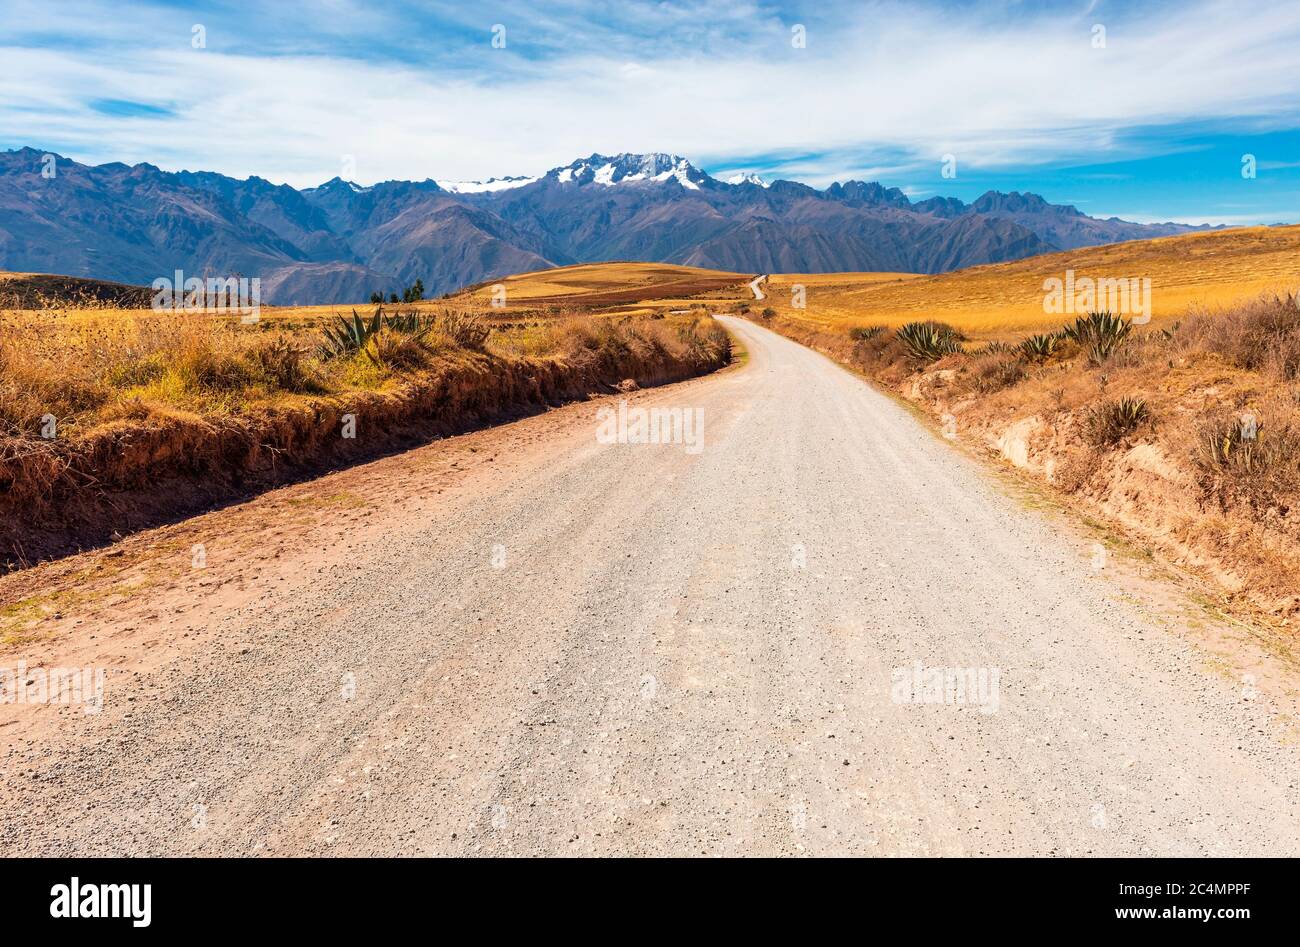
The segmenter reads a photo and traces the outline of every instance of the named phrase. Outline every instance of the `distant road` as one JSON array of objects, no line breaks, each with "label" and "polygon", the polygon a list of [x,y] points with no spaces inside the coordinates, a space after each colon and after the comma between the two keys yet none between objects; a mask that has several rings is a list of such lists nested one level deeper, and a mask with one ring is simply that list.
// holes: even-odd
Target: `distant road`
[{"label": "distant road", "polygon": [[123,544],[125,561],[210,538],[205,569],[158,580],[42,647],[49,660],[109,665],[104,711],[0,706],[0,853],[818,854],[1289,855],[1300,853],[1300,751],[1269,707],[1178,635],[1149,619],[1049,521],[1009,499],[973,461],[927,430],[898,405],[821,356],[746,321],[723,319],[748,348],[748,363],[707,378],[627,396],[628,408],[701,409],[703,446],[599,443],[597,412],[611,397],[390,457]]}]

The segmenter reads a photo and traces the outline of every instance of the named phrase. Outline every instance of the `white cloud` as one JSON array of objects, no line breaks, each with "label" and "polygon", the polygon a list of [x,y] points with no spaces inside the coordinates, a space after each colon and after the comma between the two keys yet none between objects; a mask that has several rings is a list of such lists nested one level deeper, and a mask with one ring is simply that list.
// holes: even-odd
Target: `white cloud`
[{"label": "white cloud", "polygon": [[[1300,87],[1294,52],[1300,37],[1300,4],[1256,5],[1244,16],[1238,5],[1218,2],[1118,16],[1027,12],[1008,22],[969,11],[852,5],[808,25],[807,49],[789,47],[788,23],[747,6],[702,3],[628,7],[624,21],[643,20],[648,31],[698,27],[694,41],[635,44],[585,20],[580,3],[551,14],[545,58],[525,58],[526,19],[509,31],[513,48],[458,44],[455,56],[404,62],[384,55],[243,55],[235,43],[194,50],[175,31],[139,30],[140,12],[117,19],[117,6],[81,3],[81,17],[98,8],[119,42],[35,47],[34,5],[23,4],[9,27],[0,79],[0,141],[61,150],[82,161],[145,160],[170,168],[203,168],[305,186],[339,174],[346,156],[354,156],[357,181],[438,178],[461,180],[537,173],[593,151],[672,151],[704,164],[755,165],[760,154],[816,185],[861,172],[861,166],[915,167],[954,153],[963,167],[1009,168],[1065,158],[1100,160],[1116,156],[1124,129],[1218,118],[1261,128],[1296,124]],[[144,102],[174,110],[171,117],[111,118],[85,104],[105,98]],[[598,43],[576,35],[568,53],[554,40],[586,21]],[[1107,49],[1092,49],[1090,26],[1100,16],[1107,23]],[[121,40],[127,20],[137,41]]]}]

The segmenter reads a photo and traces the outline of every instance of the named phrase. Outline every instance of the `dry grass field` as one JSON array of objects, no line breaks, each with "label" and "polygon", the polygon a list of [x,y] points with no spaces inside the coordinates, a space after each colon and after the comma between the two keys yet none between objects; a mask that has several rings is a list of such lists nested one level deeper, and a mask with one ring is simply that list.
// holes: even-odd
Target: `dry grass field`
[{"label": "dry grass field", "polygon": [[[725,365],[731,355],[728,337],[702,305],[673,313],[669,297],[733,285],[736,278],[662,266],[643,273],[634,287],[620,287],[616,277],[559,292],[554,281],[539,289],[527,277],[512,281],[520,295],[549,302],[498,309],[475,293],[412,304],[263,308],[256,322],[230,314],[117,309],[89,281],[43,278],[38,308],[0,310],[0,565],[29,562],[62,547],[54,538],[71,517],[93,530],[114,520],[106,514],[149,490],[160,494],[153,510],[140,509],[137,525],[170,510],[162,483],[180,481],[204,492],[186,507],[200,507],[264,476],[349,460],[627,384],[650,385],[686,378]],[[103,509],[87,510],[81,499],[103,497]],[[349,440],[347,418],[361,433]],[[31,278],[14,276],[11,281],[33,286]]]},{"label": "dry grass field", "polygon": [[381,390],[464,350],[513,359],[569,356],[589,345],[592,332],[612,341],[632,332],[670,347],[709,307],[695,296],[713,294],[739,300],[746,276],[667,265],[617,263],[565,268],[507,277],[505,306],[495,307],[490,284],[437,299],[381,306],[386,317],[404,315],[424,330],[417,346],[376,348],[396,336],[388,332],[347,358],[326,357],[320,350],[325,331],[356,315],[368,323],[378,308],[370,304],[351,306],[262,307],[256,323],[246,323],[237,316],[205,312],[158,313],[145,308],[114,308],[108,300],[118,284],[21,274],[0,274],[0,286],[41,287],[40,308],[0,308],[0,433],[33,433],[41,417],[52,413],[69,433],[127,413],[134,416],[164,406],[203,415],[246,411],[254,407],[355,390]]},{"label": "dry grass field", "polygon": [[[1044,281],[1049,278],[1064,279],[1066,270],[1073,269],[1077,277],[1150,279],[1154,326],[1179,317],[1191,306],[1217,306],[1261,293],[1300,289],[1300,226],[1244,228],[1093,247],[930,276],[870,273],[857,274],[773,275],[768,282],[769,299],[762,302],[787,318],[818,328],[878,325],[896,327],[907,322],[932,319],[952,325],[974,339],[1009,339],[1016,335],[1057,328],[1066,318],[1043,312]],[[793,284],[806,286],[806,309],[798,310],[790,305]]]},{"label": "dry grass field", "polygon": [[[1300,273],[1300,226],[1233,230],[1113,245],[927,277],[880,274],[777,276],[769,280],[768,299],[744,307],[756,321],[824,352],[929,411],[947,436],[988,452],[1048,485],[1055,494],[1180,568],[1198,572],[1223,595],[1219,604],[1288,625],[1300,615]],[[1096,278],[1151,278],[1153,319],[1136,325],[1128,319],[1044,312],[1042,282],[1067,270]],[[806,285],[807,309],[790,306],[790,286]]]},{"label": "dry grass field", "polygon": [[620,307],[643,308],[638,304],[652,304],[656,309],[679,303],[688,306],[703,299],[723,295],[734,297],[751,275],[656,263],[613,262],[570,266],[516,275],[468,288],[450,299],[476,307],[490,307],[496,285],[505,288],[505,309],[533,309],[547,306]]},{"label": "dry grass field", "polygon": [[[48,510],[61,491],[139,488],[165,477],[261,468],[328,450],[343,412],[363,411],[372,425],[434,433],[459,429],[526,403],[552,403],[633,379],[646,384],[686,377],[725,363],[728,346],[709,312],[741,313],[831,355],[926,406],[961,432],[1214,578],[1229,590],[1288,617],[1300,609],[1300,442],[1300,316],[1287,294],[1300,287],[1300,226],[1232,230],[1091,248],[933,276],[897,273],[772,275],[759,302],[746,286],[753,275],[640,263],[592,264],[514,275],[433,300],[385,307],[384,316],[401,318],[343,352],[327,352],[326,332],[352,317],[352,306],[264,307],[255,325],[234,317],[111,308],[119,288],[24,275],[0,281],[65,293],[70,304],[43,296],[40,307],[0,312],[0,481],[10,502]],[[1078,315],[1044,312],[1044,279],[1078,277],[1151,279],[1151,324],[1123,327],[1103,344],[1058,333]],[[895,331],[907,322],[947,323],[957,331],[950,346],[922,355]],[[42,418],[58,418],[58,441],[41,438]],[[1247,443],[1238,435],[1245,415],[1258,422]],[[805,287],[806,309],[791,305],[794,284]],[[1029,334],[1040,334],[1041,351],[1019,345]],[[361,321],[374,320],[373,305],[356,306]]]}]

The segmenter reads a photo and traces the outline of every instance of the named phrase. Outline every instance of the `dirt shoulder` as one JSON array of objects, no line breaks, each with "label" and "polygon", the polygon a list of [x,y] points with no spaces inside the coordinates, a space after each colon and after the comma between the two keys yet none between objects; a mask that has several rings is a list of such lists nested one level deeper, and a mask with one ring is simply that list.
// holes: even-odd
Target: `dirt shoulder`
[{"label": "dirt shoulder", "polygon": [[[1221,610],[1289,633],[1300,611],[1300,455],[1293,448],[1300,418],[1287,367],[1242,369],[1230,342],[1215,338],[1210,345],[1185,336],[1200,331],[1196,323],[1147,333],[1098,365],[1076,347],[1061,346],[1049,359],[1027,359],[1012,346],[969,344],[966,352],[928,359],[909,358],[889,329],[855,340],[846,328],[819,327],[784,314],[761,323],[831,357],[918,409],[944,437],[1020,473],[1062,503],[1144,554],[1199,579],[1207,600]],[[1240,447],[1245,423],[1253,425],[1255,443],[1271,450],[1251,469],[1234,457],[1208,456],[1218,436]],[[1210,327],[1219,313],[1197,317]],[[1271,472],[1258,467],[1265,460],[1275,464]],[[1292,338],[1289,323],[1279,331]]]},{"label": "dirt shoulder", "polygon": [[[417,313],[405,334],[386,327],[355,351],[327,360],[333,373],[376,373],[377,388],[308,395],[279,389],[257,400],[252,366],[280,352],[299,373],[319,369],[290,334],[244,326],[237,332],[202,323],[184,326],[182,343],[161,345],[145,359],[133,354],[116,366],[151,364],[161,372],[157,385],[185,376],[202,402],[202,410],[118,391],[104,377],[94,381],[114,398],[89,421],[66,423],[63,409],[42,407],[57,402],[56,379],[37,380],[37,362],[11,341],[0,347],[0,369],[12,369],[24,358],[29,373],[5,375],[0,388],[0,421],[23,422],[7,434],[0,426],[0,567],[17,568],[86,548],[327,471],[619,388],[647,387],[674,382],[716,370],[731,359],[725,332],[706,318],[667,326],[663,320],[583,321],[543,328],[548,356],[514,356],[484,349],[487,326],[468,316],[457,324],[480,334],[469,344],[442,337],[438,320],[421,329]],[[247,387],[223,391],[225,374]],[[193,378],[185,374],[197,365],[203,370]]]}]

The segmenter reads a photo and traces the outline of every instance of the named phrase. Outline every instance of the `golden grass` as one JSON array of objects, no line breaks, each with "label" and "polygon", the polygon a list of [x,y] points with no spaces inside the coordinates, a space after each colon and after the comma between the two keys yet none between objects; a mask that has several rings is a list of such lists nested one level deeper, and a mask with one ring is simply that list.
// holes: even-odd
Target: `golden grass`
[{"label": "golden grass", "polygon": [[[934,418],[949,418],[959,435],[1041,478],[1062,496],[1096,512],[1215,581],[1247,612],[1259,609],[1291,621],[1300,613],[1300,427],[1300,310],[1296,296],[1263,294],[1224,305],[1193,305],[1166,324],[1134,328],[1113,353],[1098,361],[1082,344],[1066,339],[1048,358],[1032,358],[1012,347],[989,348],[984,342],[966,343],[967,351],[920,359],[891,331],[856,341],[850,334],[851,320],[828,326],[782,315],[765,320],[751,309],[751,317],[866,374]],[[1205,297],[1220,300],[1232,287],[1210,287]]]},{"label": "golden grass", "polygon": [[[498,417],[579,398],[632,380],[642,386],[674,381],[721,367],[730,359],[729,339],[721,326],[695,311],[679,316],[575,313],[489,324],[480,314],[443,306],[423,307],[422,318],[388,323],[359,349],[329,345],[321,327],[326,320],[271,318],[247,325],[239,317],[106,311],[84,314],[38,311],[0,313],[0,565],[34,561],[75,541],[45,525],[60,517],[95,541],[99,530],[120,521],[122,495],[137,507],[134,520],[141,523],[199,502],[169,490],[151,500],[146,493],[165,480],[195,482],[197,494],[216,495],[283,466],[310,467],[328,456],[346,460],[432,436],[467,430]],[[354,444],[339,426],[346,417],[365,417],[367,436]]]},{"label": "golden grass", "polygon": [[[417,345],[386,329],[363,354],[368,357],[326,358],[320,353],[321,327],[339,317],[337,307],[316,307],[285,312],[271,309],[257,324],[244,324],[236,317],[202,314],[161,314],[136,310],[98,310],[91,312],[0,311],[0,434],[33,436],[47,414],[57,419],[60,437],[121,418],[139,418],[163,408],[203,416],[238,414],[262,407],[291,405],[315,396],[385,390],[413,373],[435,370],[440,359],[453,356],[465,346],[439,329]],[[571,354],[588,325],[610,321],[662,344],[668,350],[679,349],[675,331],[702,314],[698,312],[665,318],[587,315],[575,309],[521,322],[489,321],[489,311],[468,314],[469,338],[475,336],[474,320],[485,321],[487,354],[505,357],[545,359]],[[385,312],[417,310],[452,326],[458,311],[445,303],[388,307]]]},{"label": "golden grass", "polygon": [[[768,299],[750,305],[775,308],[780,315],[813,328],[880,325],[896,327],[907,322],[931,319],[949,323],[975,339],[999,339],[1060,326],[1064,317],[1043,312],[1044,279],[1063,278],[1068,268],[1078,276],[1151,279],[1153,325],[1163,325],[1193,305],[1220,305],[1264,292],[1294,291],[1300,284],[1300,226],[1240,228],[1086,248],[929,276],[875,273],[773,275],[766,284]],[[794,284],[806,287],[806,309],[798,310],[791,305]]]},{"label": "golden grass", "polygon": [[561,267],[509,276],[470,288],[454,298],[459,302],[472,302],[482,306],[491,305],[493,285],[505,286],[507,306],[513,301],[526,302],[564,298],[572,302],[581,302],[582,298],[612,293],[636,297],[641,300],[692,297],[716,284],[716,289],[735,285],[748,279],[747,275],[670,264],[631,262],[612,262]]}]

